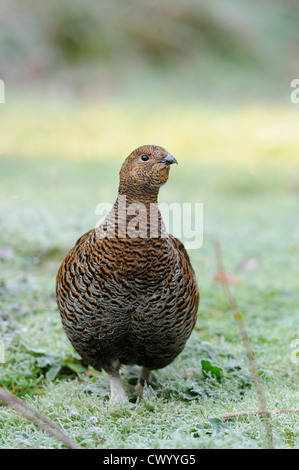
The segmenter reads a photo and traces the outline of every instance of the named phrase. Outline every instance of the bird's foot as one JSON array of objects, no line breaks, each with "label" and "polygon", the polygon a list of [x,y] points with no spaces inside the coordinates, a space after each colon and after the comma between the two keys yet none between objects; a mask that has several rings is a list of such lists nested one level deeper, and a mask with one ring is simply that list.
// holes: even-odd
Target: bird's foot
[{"label": "bird's foot", "polygon": [[118,371],[114,373],[109,375],[110,381],[110,402],[117,403],[122,403],[126,401],[127,400],[127,396],[125,391]]},{"label": "bird's foot", "polygon": [[150,394],[151,392],[151,386],[150,388],[151,383],[152,371],[144,367],[142,367],[138,382],[135,388],[135,392],[138,394],[143,394],[145,391]]}]

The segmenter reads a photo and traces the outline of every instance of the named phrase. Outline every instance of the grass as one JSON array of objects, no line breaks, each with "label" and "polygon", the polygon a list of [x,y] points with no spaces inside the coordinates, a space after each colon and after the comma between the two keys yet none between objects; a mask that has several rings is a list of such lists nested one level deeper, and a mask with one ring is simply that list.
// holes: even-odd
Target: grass
[{"label": "grass", "polygon": [[[217,265],[212,242],[214,236],[220,240],[227,272],[241,280],[231,288],[242,313],[255,357],[269,409],[298,408],[298,364],[291,361],[291,342],[298,337],[299,300],[298,277],[299,236],[297,224],[299,183],[298,176],[298,143],[295,130],[296,115],[293,109],[248,108],[229,110],[201,110],[170,105],[149,115],[144,107],[136,107],[129,113],[118,105],[104,106],[99,109],[92,105],[64,106],[47,103],[33,107],[24,101],[7,105],[1,138],[0,251],[0,335],[5,344],[6,362],[0,365],[0,380],[3,387],[24,399],[62,426],[71,437],[86,448],[265,448],[267,444],[262,419],[257,416],[240,416],[226,421],[215,417],[226,413],[255,410],[259,407],[238,329],[220,285],[214,281]],[[172,169],[169,182],[160,192],[160,202],[204,202],[204,242],[201,249],[189,252],[200,285],[201,299],[197,325],[183,353],[168,367],[154,373],[154,395],[113,408],[108,401],[109,388],[107,376],[85,368],[63,333],[55,300],[55,276],[64,255],[80,235],[97,223],[95,208],[99,202],[113,202],[117,191],[119,167],[124,157],[134,148],[146,141],[163,145],[178,158],[179,166]],[[61,444],[10,409],[0,407],[0,448],[61,448]],[[298,413],[271,415],[275,446],[279,448],[299,448]],[[138,372],[136,366],[123,369],[123,378],[128,387],[136,383]]]}]

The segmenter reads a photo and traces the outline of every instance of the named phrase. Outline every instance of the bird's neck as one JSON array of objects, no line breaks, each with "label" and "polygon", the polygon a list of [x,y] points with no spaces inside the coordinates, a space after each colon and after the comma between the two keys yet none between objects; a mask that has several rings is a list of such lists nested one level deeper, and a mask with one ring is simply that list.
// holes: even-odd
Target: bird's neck
[{"label": "bird's neck", "polygon": [[159,187],[151,187],[145,186],[136,188],[136,186],[124,185],[120,182],[118,193],[118,198],[117,200],[125,198],[127,206],[131,204],[139,203],[144,205],[145,207],[149,208],[150,204],[158,204],[158,199]]},{"label": "bird's neck", "polygon": [[117,198],[111,211],[108,215],[100,229],[105,236],[120,238],[128,238],[133,240],[143,238],[165,238],[167,234],[158,206],[158,194],[159,188],[154,188],[148,191],[132,191],[129,189],[124,191],[121,187]]}]

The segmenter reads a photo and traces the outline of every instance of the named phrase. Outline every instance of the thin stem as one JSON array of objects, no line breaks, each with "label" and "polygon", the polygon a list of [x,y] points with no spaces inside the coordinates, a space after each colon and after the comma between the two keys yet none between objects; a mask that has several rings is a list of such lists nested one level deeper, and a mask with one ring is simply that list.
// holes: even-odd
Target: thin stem
[{"label": "thin stem", "polygon": [[269,448],[274,448],[273,434],[272,429],[269,412],[267,409],[267,405],[265,396],[259,377],[253,353],[251,348],[244,321],[237,305],[236,301],[231,292],[226,278],[221,248],[220,244],[218,240],[214,240],[214,245],[218,266],[219,272],[223,274],[221,277],[221,283],[222,285],[229,304],[233,313],[233,316],[238,326],[241,339],[243,343],[247,358],[252,379],[259,401],[259,414],[264,415],[265,420],[264,420],[268,445]]}]

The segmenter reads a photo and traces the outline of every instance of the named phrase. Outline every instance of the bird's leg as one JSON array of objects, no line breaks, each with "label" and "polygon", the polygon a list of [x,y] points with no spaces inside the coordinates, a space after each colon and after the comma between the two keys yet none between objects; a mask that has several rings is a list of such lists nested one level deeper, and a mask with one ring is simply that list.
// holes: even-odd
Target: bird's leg
[{"label": "bird's leg", "polygon": [[127,397],[119,374],[119,370],[117,370],[110,373],[109,372],[110,386],[110,401],[115,401],[122,402],[126,401]]},{"label": "bird's leg", "polygon": [[137,385],[136,386],[136,392],[142,392],[145,385],[150,385],[151,383],[152,371],[149,369],[145,367],[142,367]]}]

